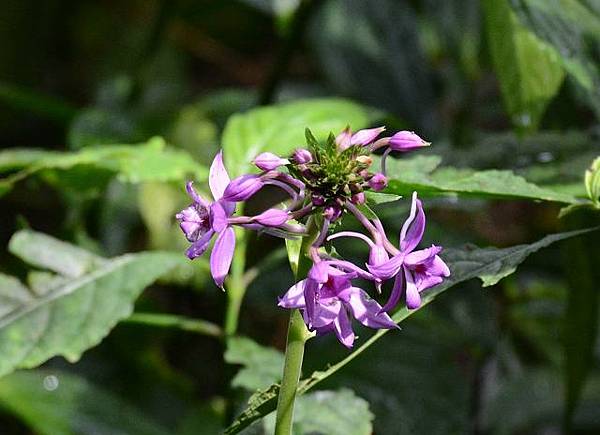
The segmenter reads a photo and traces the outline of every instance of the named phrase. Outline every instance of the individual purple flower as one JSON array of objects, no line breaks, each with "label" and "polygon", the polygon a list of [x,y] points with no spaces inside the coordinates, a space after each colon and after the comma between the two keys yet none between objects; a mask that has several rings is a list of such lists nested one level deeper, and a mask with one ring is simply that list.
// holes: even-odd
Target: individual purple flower
[{"label": "individual purple flower", "polygon": [[268,152],[263,152],[256,157],[253,162],[258,168],[264,171],[270,171],[282,166],[289,164],[289,159],[284,159],[272,153]]},{"label": "individual purple flower", "polygon": [[430,143],[424,140],[419,136],[413,132],[409,131],[399,131],[389,138],[389,142],[388,145],[391,150],[396,151],[408,151],[431,145]]},{"label": "individual purple flower", "polygon": [[235,236],[234,231],[228,223],[228,219],[235,210],[235,204],[223,199],[223,194],[230,180],[229,176],[223,164],[222,152],[220,151],[213,160],[209,173],[209,186],[215,202],[210,202],[201,197],[194,188],[192,182],[188,182],[186,188],[188,193],[194,202],[175,216],[180,221],[180,226],[186,237],[192,244],[186,253],[189,259],[193,259],[203,254],[209,246],[213,236],[218,234],[210,258],[210,267],[212,276],[216,284],[222,288],[230,267],[235,247]]},{"label": "individual purple flower", "polygon": [[367,265],[370,272],[379,279],[384,280],[395,277],[394,285],[388,301],[382,309],[387,312],[397,304],[402,294],[404,287],[406,287],[406,304],[409,309],[419,308],[421,304],[420,292],[441,283],[444,277],[448,277],[450,273],[449,268],[437,254],[441,253],[442,248],[434,245],[426,249],[415,251],[423,236],[426,220],[422,205],[415,192],[413,194],[410,214],[403,225],[400,235],[400,251],[387,261],[375,266]]},{"label": "individual purple flower", "polygon": [[381,306],[362,289],[352,286],[351,280],[358,275],[354,272],[348,272],[337,269],[327,262],[321,262],[314,265],[307,279],[300,281],[289,289],[284,296],[280,298],[279,306],[291,309],[302,309],[305,320],[310,329],[316,331],[318,335],[334,332],[341,343],[350,349],[353,345],[355,338],[351,323],[351,316],[367,327],[378,329],[391,329],[397,327],[396,323],[383,311]]}]

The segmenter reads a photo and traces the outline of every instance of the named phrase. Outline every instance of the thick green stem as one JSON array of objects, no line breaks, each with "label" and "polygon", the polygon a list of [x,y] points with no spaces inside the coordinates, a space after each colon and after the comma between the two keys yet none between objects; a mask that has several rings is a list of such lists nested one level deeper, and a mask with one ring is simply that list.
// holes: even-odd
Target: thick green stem
[{"label": "thick green stem", "polygon": [[[276,435],[291,435],[294,407],[303,359],[305,342],[312,336],[305,326],[303,317],[299,310],[295,309],[291,312],[289,321],[283,375],[278,397],[275,432]],[[311,263],[308,254],[311,245],[315,239],[319,229],[313,218],[309,218],[307,225],[309,235],[303,239],[296,273],[296,279],[306,276]]]},{"label": "thick green stem", "polygon": [[302,315],[298,309],[291,311],[288,331],[283,376],[278,398],[275,435],[290,435],[292,427],[294,407],[303,359],[305,343],[310,336],[303,319]]}]

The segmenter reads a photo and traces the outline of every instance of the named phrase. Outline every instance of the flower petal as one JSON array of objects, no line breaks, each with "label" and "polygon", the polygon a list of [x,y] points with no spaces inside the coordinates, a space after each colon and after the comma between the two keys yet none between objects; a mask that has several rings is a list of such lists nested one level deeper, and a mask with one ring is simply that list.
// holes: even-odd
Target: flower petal
[{"label": "flower petal", "polygon": [[367,145],[372,142],[384,131],[385,131],[385,127],[376,127],[378,128],[365,129],[357,131],[351,138],[351,145]]},{"label": "flower petal", "polygon": [[440,257],[436,255],[434,258],[432,263],[428,270],[428,274],[446,277],[450,276],[450,271],[448,267],[444,261]]},{"label": "flower petal", "polygon": [[229,271],[231,264],[235,247],[235,233],[233,228],[227,226],[219,235],[216,241],[211,254],[210,261],[211,274],[217,286],[223,288],[224,281]]},{"label": "flower petal", "polygon": [[326,303],[320,304],[322,303],[317,304],[315,308],[315,313],[312,320],[311,325],[312,328],[321,328],[330,324],[334,322],[337,318],[342,308],[342,303],[338,300],[331,300]]},{"label": "flower petal", "polygon": [[444,279],[440,276],[422,275],[417,277],[416,282],[417,290],[420,292],[427,289],[440,284]]},{"label": "flower petal", "polygon": [[387,312],[391,310],[397,305],[399,301],[403,291],[404,281],[404,272],[397,274],[395,278],[393,287],[388,300],[381,310]]},{"label": "flower petal", "polygon": [[311,327],[315,314],[316,308],[316,298],[318,290],[319,283],[314,280],[310,278],[306,280],[304,287],[304,294],[306,314],[307,320],[308,320],[307,325]]},{"label": "flower petal", "polygon": [[404,259],[404,255],[401,253],[394,256],[387,261],[381,264],[377,265],[373,265],[367,264],[367,267],[372,274],[379,279],[386,280],[398,274],[403,264]]},{"label": "flower petal", "polygon": [[200,196],[193,186],[193,183],[194,182],[190,181],[186,183],[186,190],[188,194],[193,200],[196,203],[200,204],[204,207],[207,208],[209,205],[208,201],[207,201]]},{"label": "flower petal", "polygon": [[401,230],[400,239],[400,250],[406,253],[411,252],[421,241],[425,228],[426,220],[421,201],[417,197],[417,193],[414,191],[412,198],[411,210],[408,218],[405,222]]},{"label": "flower petal", "polygon": [[337,338],[343,345],[349,348],[352,348],[354,342],[355,336],[351,324],[350,320],[349,320],[345,309],[341,308],[339,313],[334,322],[334,326]]},{"label": "flower petal", "polygon": [[221,232],[228,224],[228,217],[226,212],[220,202],[217,201],[211,205],[210,211],[211,213],[211,225],[214,231]]},{"label": "flower petal", "polygon": [[201,255],[205,252],[209,245],[211,240],[214,233],[214,230],[209,230],[199,239],[192,244],[189,249],[185,252],[189,259],[193,259]]},{"label": "flower petal", "polygon": [[244,201],[248,199],[264,186],[264,183],[258,174],[245,174],[235,179],[228,184],[223,193],[223,200],[231,202],[237,202]]},{"label": "flower petal", "polygon": [[292,286],[283,296],[279,298],[278,306],[285,308],[305,308],[304,292],[304,288],[306,280],[302,280]]},{"label": "flower petal", "polygon": [[442,251],[443,248],[433,245],[429,248],[411,252],[405,256],[405,260],[404,263],[409,266],[414,266],[425,263],[433,261],[434,257],[436,257],[438,253]]},{"label": "flower petal", "polygon": [[327,262],[323,261],[318,262],[320,263],[315,263],[310,269],[308,273],[308,277],[313,280],[319,283],[326,283],[329,277],[329,272],[330,268]]},{"label": "flower petal", "polygon": [[407,308],[411,309],[415,309],[420,307],[421,303],[421,298],[417,287],[411,272],[405,269],[406,289],[406,302]]},{"label": "flower petal", "polygon": [[396,323],[383,311],[381,305],[369,297],[365,291],[356,287],[351,288],[349,302],[345,305],[349,308],[353,315],[359,322],[368,327],[376,329],[391,329],[397,327]]},{"label": "flower petal", "polygon": [[209,186],[212,193],[214,199],[217,200],[221,199],[225,190],[227,186],[230,182],[230,178],[224,165],[223,160],[223,154],[222,149],[215,157],[211,165],[209,173]]}]

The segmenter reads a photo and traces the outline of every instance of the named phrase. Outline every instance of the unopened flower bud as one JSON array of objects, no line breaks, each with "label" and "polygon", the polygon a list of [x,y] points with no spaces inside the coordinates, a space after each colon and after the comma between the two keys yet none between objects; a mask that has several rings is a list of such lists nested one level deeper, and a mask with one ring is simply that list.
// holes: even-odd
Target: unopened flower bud
[{"label": "unopened flower bud", "polygon": [[253,195],[264,186],[264,183],[258,175],[254,174],[245,174],[231,181],[226,188],[223,195],[223,200],[230,202],[234,202],[245,201]]},{"label": "unopened flower bud", "polygon": [[430,143],[423,140],[423,139],[413,132],[407,131],[400,131],[395,134],[390,138],[388,144],[390,148],[394,151],[408,151],[430,145]]},{"label": "unopened flower bud", "polygon": [[367,145],[371,143],[384,131],[385,131],[385,127],[378,127],[376,128],[366,129],[360,130],[353,135],[351,139],[351,145]]},{"label": "unopened flower bud", "polygon": [[372,163],[372,159],[370,156],[366,155],[361,155],[356,158],[356,162],[357,161],[367,166],[367,167],[371,165]]},{"label": "unopened flower bud", "polygon": [[384,189],[387,185],[387,180],[386,176],[381,173],[375,173],[371,178],[368,183],[371,188],[376,191],[379,191]]},{"label": "unopened flower bud", "polygon": [[323,214],[325,218],[331,222],[337,221],[336,220],[340,217],[342,213],[342,209],[339,205],[335,204],[330,204],[325,207],[324,210]]},{"label": "unopened flower bud", "polygon": [[360,205],[360,204],[364,204],[366,200],[364,192],[360,192],[352,195],[351,200],[352,203]]},{"label": "unopened flower bud", "polygon": [[352,134],[349,126],[348,125],[335,139],[335,141],[337,145],[340,150],[344,150],[351,146],[351,142]]},{"label": "unopened flower bud", "polygon": [[285,210],[277,209],[269,209],[264,212],[254,217],[253,220],[263,225],[267,226],[271,226],[275,227],[283,225],[289,218],[289,214]]},{"label": "unopened flower bud", "polygon": [[280,157],[272,153],[268,152],[263,152],[256,157],[253,162],[259,169],[266,171],[270,171],[276,169],[277,167],[289,164],[289,160]]},{"label": "unopened flower bud", "polygon": [[300,149],[296,149],[292,157],[294,162],[297,164],[306,164],[312,162],[313,160],[312,154],[307,149],[299,148]]},{"label": "unopened flower bud", "polygon": [[321,206],[325,204],[325,199],[323,196],[315,194],[313,194],[311,198],[313,205],[317,206]]}]

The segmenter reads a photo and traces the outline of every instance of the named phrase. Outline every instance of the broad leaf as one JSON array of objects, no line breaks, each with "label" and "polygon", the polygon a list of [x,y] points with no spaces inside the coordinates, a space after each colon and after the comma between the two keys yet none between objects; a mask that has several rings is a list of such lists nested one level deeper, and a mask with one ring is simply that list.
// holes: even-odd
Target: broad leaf
[{"label": "broad leaf", "polygon": [[414,158],[404,159],[387,159],[388,186],[386,192],[410,197],[413,191],[418,191],[421,197],[455,194],[463,196],[491,198],[507,198],[551,201],[570,204],[579,203],[578,199],[571,195],[540,187],[507,170],[491,170],[477,171],[447,167],[438,168],[442,158],[435,156],[419,156]]},{"label": "broad leaf", "polygon": [[369,121],[369,117],[366,109],[352,102],[340,99],[315,99],[313,100],[301,100],[273,106],[263,107],[251,110],[245,113],[233,115],[226,124],[222,139],[222,145],[227,168],[232,178],[254,170],[251,162],[256,155],[263,151],[267,151],[284,156],[288,155],[296,148],[305,146],[304,130],[308,127],[318,139],[325,139],[330,132],[337,133],[348,125],[355,129],[364,128]]},{"label": "broad leaf", "polygon": [[242,367],[230,383],[235,387],[241,387],[252,391],[265,388],[276,382],[280,379],[283,369],[284,357],[282,353],[276,350],[262,346],[247,338],[243,337],[232,337],[227,340],[227,349],[224,356],[226,362],[232,364],[240,364],[244,366]]},{"label": "broad leaf", "polygon": [[[116,174],[122,181],[136,183],[147,181],[183,181],[188,177],[203,178],[206,174],[206,169],[196,162],[187,152],[167,147],[163,139],[156,137],[145,143],[134,145],[109,145],[94,147],[87,147],[77,152],[45,152],[38,150],[11,150],[0,153],[0,170],[21,169],[20,171],[0,180],[0,194],[7,192],[15,182],[40,172],[51,182],[60,183],[72,188],[83,187],[89,188],[93,187],[98,188],[100,178]],[[67,179],[53,174],[57,171],[61,174],[69,170]]]},{"label": "broad leaf", "polygon": [[483,2],[489,43],[492,60],[500,82],[500,86],[505,104],[514,124],[525,129],[535,129],[550,100],[556,95],[563,81],[565,74],[557,52],[552,46],[540,39],[523,25],[510,7],[509,0],[487,0]]},{"label": "broad leaf", "polygon": [[20,371],[0,380],[0,406],[19,418],[37,434],[46,435],[88,435],[105,434],[158,435],[170,433],[165,428],[160,426],[128,403],[111,393],[90,383],[83,378],[67,373],[42,370],[38,371]]},{"label": "broad leaf", "polygon": [[[84,268],[92,254],[80,256],[84,262],[77,264],[74,260],[66,271],[72,274],[76,269],[82,273],[77,276],[58,276],[41,291],[38,283],[37,292],[32,289],[28,297],[24,297],[23,290],[15,287],[11,295],[3,294],[5,300],[12,295],[12,305],[4,307],[0,322],[0,377],[18,368],[32,368],[54,356],[61,355],[72,361],[77,361],[83,352],[99,343],[120,320],[129,316],[133,308],[133,303],[143,289],[182,261],[179,254],[153,252],[126,255],[103,261],[91,269]],[[17,233],[16,238],[19,251],[28,254],[32,250],[24,244],[24,240],[36,241],[44,238],[34,233]],[[48,248],[61,245],[57,240],[49,243],[33,245],[39,249],[40,258],[49,258]],[[52,261],[35,263],[41,265],[57,266]],[[78,248],[72,247],[61,252],[75,252]]]},{"label": "broad leaf", "polygon": [[[439,294],[460,283],[477,277],[481,279],[486,286],[496,283],[501,279],[514,272],[519,264],[532,253],[555,242],[598,230],[599,228],[588,229],[549,235],[530,245],[520,245],[506,249],[488,248],[449,249],[441,254],[443,258],[447,263],[452,274],[446,281],[422,294],[422,305],[421,309],[434,300]],[[268,390],[271,394],[263,394],[255,397],[249,404],[248,408],[237,418],[225,433],[232,434],[239,433],[243,428],[274,410],[277,402],[278,385],[274,385]],[[297,394],[303,394],[338,371],[368,348],[390,330],[380,330],[344,359],[324,370],[314,372],[300,383]],[[401,308],[392,317],[398,324],[418,311]]]},{"label": "broad leaf", "polygon": [[[372,422],[374,417],[369,408],[368,402],[357,396],[350,389],[342,389],[338,391],[319,391],[301,396],[297,399],[294,412],[293,433],[297,435],[311,435],[315,434],[330,435],[369,435],[373,433]],[[270,415],[265,421],[265,432],[269,434],[274,433],[275,425],[275,415]]]}]

